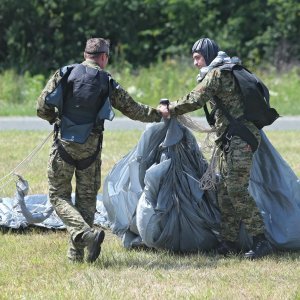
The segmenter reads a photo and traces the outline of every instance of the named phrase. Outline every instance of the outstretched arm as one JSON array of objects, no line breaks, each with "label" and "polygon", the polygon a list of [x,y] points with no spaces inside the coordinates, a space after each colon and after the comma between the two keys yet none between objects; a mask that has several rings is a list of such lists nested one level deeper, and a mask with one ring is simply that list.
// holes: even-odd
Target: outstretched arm
[{"label": "outstretched arm", "polygon": [[[213,96],[218,94],[221,86],[220,71],[216,69],[207,74],[206,76],[191,92],[175,101],[170,103],[169,108],[169,112],[170,116],[175,116],[184,114],[190,112],[194,111],[203,107],[209,100],[213,99]],[[159,110],[164,116],[165,112],[165,108],[159,108]]]},{"label": "outstretched arm", "polygon": [[113,90],[111,94],[111,102],[113,107],[121,111],[125,115],[130,118],[134,120],[138,120],[144,122],[160,122],[162,116],[158,110],[151,107],[137,102],[129,95],[127,91],[123,89],[119,84]]}]

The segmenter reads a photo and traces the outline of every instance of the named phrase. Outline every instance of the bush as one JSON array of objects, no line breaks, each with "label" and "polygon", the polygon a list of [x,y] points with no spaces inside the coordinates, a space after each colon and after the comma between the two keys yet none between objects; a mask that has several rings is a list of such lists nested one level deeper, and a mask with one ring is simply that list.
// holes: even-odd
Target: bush
[{"label": "bush", "polygon": [[[176,100],[183,96],[194,88],[196,84],[197,69],[193,68],[191,59],[183,58],[173,59],[169,58],[155,64],[151,64],[148,68],[144,67],[136,68],[127,63],[123,63],[121,68],[117,67],[113,65],[109,65],[109,71],[112,75],[133,97],[136,101],[156,107],[160,98],[169,98],[171,102]],[[31,75],[27,71],[24,76],[18,75],[15,71],[9,70],[0,74],[0,116],[32,116],[36,114],[35,106],[37,98],[41,92],[46,82],[44,75]],[[253,71],[263,80],[270,90],[271,100],[271,105],[276,108],[281,115],[300,115],[300,106],[297,104],[300,92],[300,68],[296,67],[290,71],[281,74],[270,68],[258,69]],[[193,114],[200,115],[204,115],[202,110],[198,110]]]},{"label": "bush", "polygon": [[0,74],[0,110],[2,116],[23,115],[31,115],[35,114],[35,102],[45,83],[45,77],[42,75],[37,75],[31,76],[29,72],[27,72],[23,75],[19,75],[13,70],[8,70]]},{"label": "bush", "polygon": [[300,2],[296,0],[255,0],[243,1],[201,0],[197,1],[189,0],[83,0],[73,1],[69,0],[0,0],[0,70],[15,68],[20,74],[29,69],[32,74],[45,74],[63,64],[68,64],[71,59],[81,60],[86,38],[100,36],[111,39],[112,59],[118,61],[123,58],[136,66],[146,66],[160,58],[164,59],[169,55],[188,55],[193,43],[201,37],[209,37],[215,39],[223,50],[227,51],[231,55],[238,55],[248,64],[255,64],[265,61],[273,64],[279,68],[294,61],[299,63],[300,57],[299,29],[300,25]]}]

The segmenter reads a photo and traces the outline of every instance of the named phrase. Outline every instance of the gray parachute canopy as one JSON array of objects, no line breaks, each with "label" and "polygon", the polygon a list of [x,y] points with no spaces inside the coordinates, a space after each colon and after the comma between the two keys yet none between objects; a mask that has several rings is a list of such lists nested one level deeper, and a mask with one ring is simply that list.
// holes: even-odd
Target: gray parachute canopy
[{"label": "gray parachute canopy", "polygon": [[[207,168],[207,163],[202,154],[192,133],[175,119],[171,120],[151,125],[146,129],[136,147],[116,164],[106,179],[104,185],[103,203],[107,211],[113,232],[122,237],[124,246],[128,248],[143,245],[155,248],[169,249],[175,251],[189,252],[210,249],[217,245],[220,216],[214,191],[203,191],[199,186],[198,182]],[[250,194],[254,197],[263,217],[268,238],[280,249],[300,249],[300,184],[299,179],[261,131],[262,141],[254,156],[249,185]],[[245,231],[244,226],[241,226],[240,237],[240,243],[245,247],[249,247],[251,240]]]},{"label": "gray parachute canopy", "polygon": [[216,235],[219,229],[219,212],[215,192],[200,190],[199,181],[207,167],[207,162],[203,156],[192,133],[175,119],[151,125],[147,128],[136,147],[115,166],[105,181],[104,185],[103,202],[108,214],[109,219],[112,223],[113,232],[123,237],[125,247],[130,247],[141,241],[149,247],[168,249],[173,251],[188,252],[213,248],[217,243]]},{"label": "gray parachute canopy", "polygon": [[[29,189],[29,185],[27,181],[18,175],[18,179],[16,183],[16,193],[14,198],[0,198],[0,227],[17,229],[29,227],[29,225],[51,229],[65,229],[65,226],[54,210],[50,203],[46,194],[27,195]],[[98,194],[97,197],[96,213],[95,214],[94,224],[109,228],[110,225],[107,219],[105,208],[103,206],[102,195]],[[72,202],[75,203],[75,195],[72,193]]]},{"label": "gray parachute canopy", "polygon": [[[186,252],[210,249],[217,245],[220,218],[215,191],[203,191],[198,184],[207,167],[207,163],[192,133],[175,119],[171,120],[151,125],[146,129],[136,147],[115,165],[105,180],[103,199],[98,194],[97,209],[94,223],[106,227],[111,226],[113,232],[122,237],[124,246],[129,248],[135,246],[145,245],[151,247]],[[249,185],[249,190],[261,212],[265,225],[268,238],[280,249],[300,249],[300,181],[293,171],[268,140],[265,134],[261,131],[262,140],[254,156]],[[62,229],[66,228],[52,209],[46,195],[33,195],[25,196],[28,188],[22,181],[17,188],[17,193],[15,199],[7,198],[0,198],[0,226],[14,228],[26,227],[31,223],[48,228]],[[244,243],[249,243],[249,239],[242,225],[240,238]]]}]

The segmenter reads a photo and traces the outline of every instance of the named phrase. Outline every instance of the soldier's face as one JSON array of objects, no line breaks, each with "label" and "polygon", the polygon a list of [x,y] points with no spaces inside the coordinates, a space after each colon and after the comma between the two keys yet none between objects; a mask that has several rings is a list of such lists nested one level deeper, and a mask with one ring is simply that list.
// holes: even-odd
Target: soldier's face
[{"label": "soldier's face", "polygon": [[204,57],[199,53],[195,52],[194,54],[193,52],[193,60],[195,67],[199,68],[200,70],[201,68],[206,66],[206,63]]}]

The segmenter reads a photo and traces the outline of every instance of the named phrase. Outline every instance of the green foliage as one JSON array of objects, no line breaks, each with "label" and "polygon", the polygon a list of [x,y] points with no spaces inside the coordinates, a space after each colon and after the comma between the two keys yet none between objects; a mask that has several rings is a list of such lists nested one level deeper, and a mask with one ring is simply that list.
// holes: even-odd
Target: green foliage
[{"label": "green foliage", "polygon": [[148,65],[160,59],[189,54],[192,44],[201,37],[207,36],[214,39],[231,55],[240,55],[244,62],[254,65],[263,61],[272,62],[279,70],[290,64],[300,63],[300,44],[298,36],[300,29],[300,3],[296,0],[259,0],[241,1],[203,0],[196,1],[190,0],[79,0],[75,1],[67,0],[0,0],[0,69],[15,68],[20,74],[28,70],[33,74],[47,73],[70,62],[81,60],[86,39],[93,36],[102,36],[111,39],[113,54],[112,58],[115,62],[126,61],[135,66]]},{"label": "green foliage", "polygon": [[276,72],[271,72],[259,74],[264,80],[265,84],[269,87],[270,93],[271,105],[276,108],[281,116],[292,115],[300,115],[300,110],[297,104],[299,100],[300,90],[300,72],[299,68],[294,68],[289,72],[281,74],[280,75]]},{"label": "green foliage", "polygon": [[135,100],[146,104],[150,104],[153,106],[157,106],[160,98],[169,98],[170,100],[174,100],[188,92],[195,86],[197,71],[191,67],[192,61],[184,60],[167,59],[163,62],[161,61],[155,64],[151,64],[148,68],[141,68],[132,70],[131,68],[122,69],[121,72],[113,68],[111,72],[115,79],[120,82],[121,85],[125,87]]},{"label": "green foliage", "polygon": [[29,72],[25,72],[24,75],[19,75],[13,70],[8,70],[0,74],[0,115],[4,116],[25,115],[31,115],[35,114],[35,104],[36,100],[42,89],[45,83],[45,79],[43,75],[37,75],[31,76]]},{"label": "green foliage", "polygon": [[[197,70],[192,67],[192,59],[176,58],[173,57],[150,65],[146,67],[135,68],[127,63],[123,63],[121,67],[114,65],[109,65],[109,70],[113,76],[133,97],[136,101],[156,107],[160,98],[169,98],[172,102],[183,96],[194,88],[196,84],[196,80]],[[46,82],[44,75],[30,75],[28,71],[23,75],[18,75],[14,70],[7,70],[0,74],[0,116],[32,116],[36,114],[35,106],[37,97],[41,92]],[[298,105],[300,90],[300,72],[299,68],[295,68],[288,72],[284,73],[279,73],[269,68],[267,70],[257,69],[255,73],[264,81],[270,90],[271,96],[271,104],[278,110],[281,115],[300,115],[300,106]],[[203,115],[203,110],[198,110],[194,114],[199,115]]]}]

